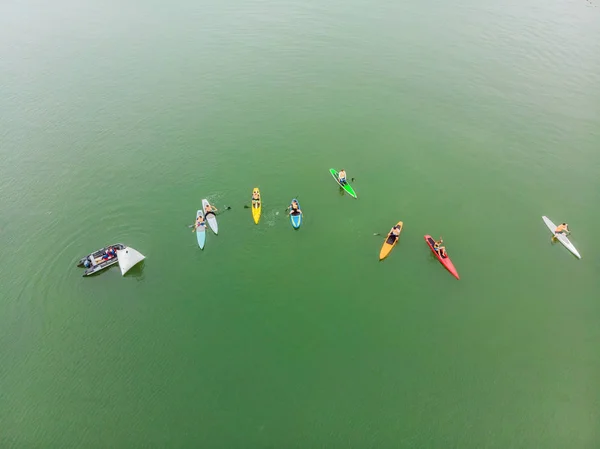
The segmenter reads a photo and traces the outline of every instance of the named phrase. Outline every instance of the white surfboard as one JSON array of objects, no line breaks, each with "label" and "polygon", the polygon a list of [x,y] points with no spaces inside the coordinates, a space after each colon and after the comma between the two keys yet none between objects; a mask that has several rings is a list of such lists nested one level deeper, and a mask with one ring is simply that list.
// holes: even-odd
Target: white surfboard
[{"label": "white surfboard", "polygon": [[581,259],[581,256],[575,247],[570,241],[564,234],[555,234],[555,230],[557,227],[547,216],[542,216],[543,221],[549,229],[562,244],[572,253],[579,259]]},{"label": "white surfboard", "polygon": [[[205,212],[205,218],[212,231],[216,234],[218,234],[218,226],[216,217],[214,213],[206,214]],[[207,199],[203,199],[202,202],[202,206],[204,211],[206,210],[206,206],[210,204]]]}]

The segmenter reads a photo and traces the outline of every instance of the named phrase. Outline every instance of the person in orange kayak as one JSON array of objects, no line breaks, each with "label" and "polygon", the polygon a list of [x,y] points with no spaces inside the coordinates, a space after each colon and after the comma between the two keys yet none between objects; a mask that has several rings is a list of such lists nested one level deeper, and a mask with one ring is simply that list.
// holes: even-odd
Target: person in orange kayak
[{"label": "person in orange kayak", "polygon": [[400,226],[396,225],[393,227],[392,227],[388,235],[388,243],[392,244],[399,236],[400,234]]},{"label": "person in orange kayak", "polygon": [[347,176],[345,170],[343,169],[341,169],[338,174],[338,180],[341,185],[345,185],[347,183],[346,176]]},{"label": "person in orange kayak", "polygon": [[555,234],[565,234],[565,235],[570,233],[570,231],[568,228],[568,224],[566,223],[561,223],[555,230]]},{"label": "person in orange kayak", "polygon": [[438,242],[437,240],[434,244],[434,250],[439,253],[440,256],[445,258],[446,256],[446,250],[444,245],[443,247],[443,240],[441,236]]}]

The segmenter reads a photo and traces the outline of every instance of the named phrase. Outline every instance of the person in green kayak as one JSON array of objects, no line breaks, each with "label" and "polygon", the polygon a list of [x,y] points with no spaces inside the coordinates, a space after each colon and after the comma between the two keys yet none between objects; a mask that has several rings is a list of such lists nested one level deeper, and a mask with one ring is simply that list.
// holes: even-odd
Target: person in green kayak
[{"label": "person in green kayak", "polygon": [[444,258],[447,256],[445,246],[443,246],[443,240],[441,236],[438,242],[437,240],[434,244],[434,249],[440,256]]},{"label": "person in green kayak", "polygon": [[302,213],[298,203],[296,200],[295,201],[294,199],[289,208],[289,214],[292,215],[297,215]]},{"label": "person in green kayak", "polygon": [[203,216],[201,215],[197,217],[197,220],[192,230],[192,232],[195,232],[199,227],[203,227],[206,226],[206,223]]},{"label": "person in green kayak", "polygon": [[388,240],[386,241],[390,244],[393,244],[400,234],[400,226],[396,225],[390,230],[390,231],[388,235]]},{"label": "person in green kayak", "polygon": [[207,204],[204,211],[205,212],[205,216],[208,216],[208,214],[213,214],[214,216],[216,211],[217,213],[218,209],[213,206],[209,204]]},{"label": "person in green kayak", "polygon": [[343,185],[347,184],[346,175],[347,177],[345,170],[343,169],[341,169],[338,174],[338,182],[342,185]]}]

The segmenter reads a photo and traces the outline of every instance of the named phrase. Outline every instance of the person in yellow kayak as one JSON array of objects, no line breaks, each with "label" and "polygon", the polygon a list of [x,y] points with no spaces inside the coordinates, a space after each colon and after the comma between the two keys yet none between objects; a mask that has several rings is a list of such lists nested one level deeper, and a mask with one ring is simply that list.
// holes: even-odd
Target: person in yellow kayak
[{"label": "person in yellow kayak", "polygon": [[206,204],[204,212],[205,212],[205,216],[208,216],[208,214],[213,214],[214,216],[216,211],[217,213],[218,209],[213,206],[209,204]]},{"label": "person in yellow kayak", "polygon": [[203,227],[206,226],[206,223],[203,216],[201,215],[199,216],[198,216],[195,224],[192,230],[192,232],[195,232],[199,227]]},{"label": "person in yellow kayak", "polygon": [[398,238],[400,234],[400,226],[396,225],[391,228],[391,229],[388,235],[388,237],[387,241],[389,244],[393,244]]},{"label": "person in yellow kayak", "polygon": [[252,195],[252,204],[253,208],[259,208],[260,206],[260,194],[258,191],[254,191]]},{"label": "person in yellow kayak", "polygon": [[443,240],[441,236],[438,242],[437,240],[434,244],[434,249],[441,257],[445,258],[446,256],[446,250],[444,245],[443,247]]},{"label": "person in yellow kayak", "polygon": [[346,177],[347,177],[346,173],[344,169],[341,169],[338,174],[338,182],[342,185],[348,184],[347,183]]},{"label": "person in yellow kayak", "polygon": [[289,208],[289,214],[292,215],[297,215],[302,213],[298,203],[295,199],[291,204]]}]

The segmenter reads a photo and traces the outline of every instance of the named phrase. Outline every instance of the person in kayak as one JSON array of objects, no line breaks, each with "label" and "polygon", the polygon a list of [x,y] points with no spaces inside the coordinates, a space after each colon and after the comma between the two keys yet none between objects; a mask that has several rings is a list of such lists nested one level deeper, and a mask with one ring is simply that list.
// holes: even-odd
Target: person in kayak
[{"label": "person in kayak", "polygon": [[343,185],[347,184],[346,175],[347,177],[345,170],[343,169],[341,169],[338,174],[338,180],[341,185]]},{"label": "person in kayak", "polygon": [[201,215],[197,217],[197,220],[192,230],[192,232],[194,232],[200,227],[206,226],[206,223],[203,216]]},{"label": "person in kayak", "polygon": [[566,223],[561,223],[555,230],[555,234],[564,234],[566,235],[570,233],[570,231],[568,228],[568,224]]},{"label": "person in kayak", "polygon": [[441,236],[438,242],[437,240],[434,244],[434,250],[439,253],[440,256],[444,258],[447,256],[445,246],[443,246],[443,240]]},{"label": "person in kayak", "polygon": [[255,208],[259,208],[260,206],[260,194],[258,191],[254,191],[252,195],[252,206]]},{"label": "person in kayak", "polygon": [[398,238],[400,234],[400,228],[398,225],[394,225],[396,226],[392,227],[388,235],[388,240],[386,241],[390,244],[393,244]]},{"label": "person in kayak", "polygon": [[211,214],[215,215],[215,211],[216,212],[219,210],[213,206],[209,204],[207,204],[205,208],[205,216],[209,215],[207,214]]},{"label": "person in kayak", "polygon": [[297,215],[302,213],[298,203],[295,199],[291,204],[289,208],[289,214],[293,215]]}]

